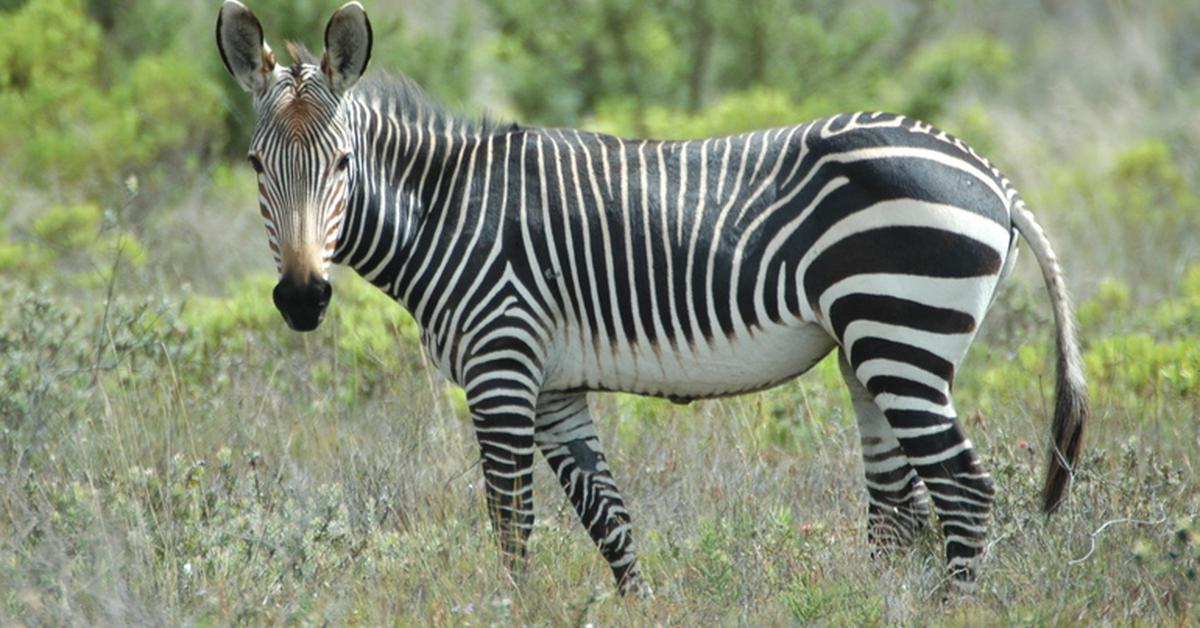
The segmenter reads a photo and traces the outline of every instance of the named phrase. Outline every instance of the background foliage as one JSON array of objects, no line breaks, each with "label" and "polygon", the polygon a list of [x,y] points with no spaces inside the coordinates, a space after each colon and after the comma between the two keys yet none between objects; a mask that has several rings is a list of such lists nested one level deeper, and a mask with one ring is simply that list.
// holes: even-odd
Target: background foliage
[{"label": "background foliage", "polygon": [[[407,73],[453,107],[544,125],[574,125],[623,135],[697,137],[784,124],[850,109],[886,109],[920,116],[965,138],[1008,172],[1050,231],[1076,298],[1096,414],[1074,500],[1062,515],[1045,521],[1033,513],[1052,378],[1046,297],[1028,256],[1000,298],[957,384],[958,409],[1001,486],[993,551],[979,597],[938,608],[941,563],[935,541],[889,564],[868,562],[856,431],[832,360],[792,384],[752,396],[680,406],[620,394],[595,401],[615,471],[632,505],[647,572],[661,595],[644,606],[613,600],[605,568],[548,474],[538,469],[539,520],[529,572],[519,587],[503,579],[484,519],[474,444],[460,395],[425,369],[411,318],[349,272],[336,276],[336,302],[322,331],[304,336],[286,332],[268,297],[273,278],[243,151],[253,119],[248,99],[225,73],[212,43],[216,4],[150,0],[0,0],[0,620],[36,623],[202,623],[312,621],[371,623],[906,623],[1186,623],[1196,620],[1200,441],[1200,128],[1195,122],[1200,98],[1200,2],[982,2],[974,0],[747,0],[466,0],[368,4],[377,37],[371,72]],[[292,39],[317,50],[332,1],[252,1],[277,52]]]}]

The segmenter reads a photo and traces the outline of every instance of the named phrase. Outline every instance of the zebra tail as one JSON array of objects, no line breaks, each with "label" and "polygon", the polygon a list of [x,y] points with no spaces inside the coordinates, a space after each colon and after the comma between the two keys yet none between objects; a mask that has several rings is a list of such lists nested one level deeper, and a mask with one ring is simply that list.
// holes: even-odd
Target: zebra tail
[{"label": "zebra tail", "polygon": [[1019,199],[1014,205],[1013,220],[1019,232],[1029,244],[1041,269],[1051,300],[1057,329],[1056,400],[1053,419],[1049,458],[1042,497],[1042,511],[1049,515],[1058,508],[1069,490],[1081,450],[1084,427],[1089,415],[1086,381],[1068,296],[1057,258],[1043,229]]}]

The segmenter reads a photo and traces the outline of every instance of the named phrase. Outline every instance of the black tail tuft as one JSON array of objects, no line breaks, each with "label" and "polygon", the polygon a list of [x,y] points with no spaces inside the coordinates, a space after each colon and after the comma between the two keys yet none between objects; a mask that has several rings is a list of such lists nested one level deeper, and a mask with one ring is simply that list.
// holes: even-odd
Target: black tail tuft
[{"label": "black tail tuft", "polygon": [[1082,447],[1083,434],[1089,411],[1077,350],[1074,346],[1063,346],[1066,341],[1073,343],[1073,339],[1065,338],[1060,334],[1058,348],[1056,392],[1056,402],[1052,426],[1051,445],[1043,493],[1043,511],[1049,515],[1059,507],[1071,485]]}]

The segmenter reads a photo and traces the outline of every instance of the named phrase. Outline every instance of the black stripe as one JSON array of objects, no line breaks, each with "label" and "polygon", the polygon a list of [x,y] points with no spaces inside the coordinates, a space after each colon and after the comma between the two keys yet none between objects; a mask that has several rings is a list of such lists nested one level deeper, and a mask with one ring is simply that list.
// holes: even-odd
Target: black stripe
[{"label": "black stripe", "polygon": [[[687,301],[687,248],[690,235],[690,223],[685,218],[696,214],[694,200],[698,174],[698,170],[695,176],[688,172],[687,186],[683,191],[683,203],[679,203],[678,195],[684,183],[679,175],[670,177],[671,182],[678,186],[669,193],[668,201],[673,209],[669,214],[668,228],[671,232],[672,249],[669,253],[672,257],[672,274],[671,278],[673,293],[672,306],[678,317],[684,338],[689,346],[694,346],[696,342],[692,320],[693,305]],[[689,151],[696,150],[698,156],[699,144],[685,143],[673,145],[678,149],[675,163],[668,162],[670,171],[678,172],[682,161],[686,170],[691,162]]]},{"label": "black stripe", "polygon": [[[597,347],[599,325],[593,308],[587,305],[590,299],[590,276],[585,272],[578,272],[584,263],[583,234],[580,221],[567,219],[576,201],[568,151],[560,145],[560,139],[553,138],[547,131],[545,138],[549,146],[543,148],[547,180],[547,204],[551,223],[549,227],[552,231],[555,242],[556,278],[561,278],[567,298],[571,300],[571,306],[577,323],[586,324],[585,330],[592,335],[593,349]],[[576,266],[572,268],[568,240],[573,244],[578,243],[574,248]]]},{"label": "black stripe", "polygon": [[[690,303],[699,331],[709,345],[716,334],[707,304],[709,294],[707,282],[708,254],[714,236],[713,229],[717,213],[713,208],[718,206],[715,197],[720,160],[715,147],[720,143],[715,140],[707,140],[708,147],[701,141],[698,145],[698,151],[702,150],[704,157],[688,164],[694,167],[688,178],[692,182],[690,198],[694,199],[692,223],[684,229],[685,253],[675,265],[687,276],[687,251],[690,247],[692,230],[696,231],[695,249],[692,253],[691,279],[692,299]],[[704,172],[705,184],[704,197],[700,196],[701,161],[707,165]],[[695,225],[697,220],[700,224],[697,230]]]},{"label": "black stripe", "polygon": [[903,397],[917,398],[926,400],[941,405],[948,404],[948,398],[941,391],[922,383],[898,376],[881,375],[870,378],[865,384],[866,388],[875,396],[888,393]]},{"label": "black stripe", "polygon": [[[845,173],[855,181],[877,191],[880,197],[903,197],[931,203],[948,205],[983,216],[1005,227],[1011,224],[1005,201],[976,176],[957,168],[921,157],[892,157],[851,162],[844,165]],[[935,150],[940,147],[944,153],[948,145],[940,144]]]},{"label": "black stripe", "polygon": [[[631,268],[626,269],[633,284],[628,290],[635,292],[639,310],[639,321],[649,343],[653,346],[658,346],[657,332],[654,324],[655,316],[653,295],[657,281],[649,273],[655,249],[655,242],[659,239],[656,227],[658,215],[652,211],[644,212],[645,207],[642,203],[642,191],[639,167],[644,163],[647,173],[646,204],[652,206],[658,190],[653,173],[658,164],[652,152],[648,154],[649,144],[641,144],[627,155],[629,183],[628,187],[632,260],[625,260],[626,264],[632,264]],[[625,286],[618,286],[618,294],[625,290]],[[623,260],[626,252],[621,251]]]},{"label": "black stripe", "polygon": [[[667,274],[667,260],[671,252],[669,247],[671,223],[669,219],[673,191],[677,194],[677,189],[672,188],[672,183],[679,184],[668,174],[673,166],[672,153],[664,147],[660,169],[659,154],[659,142],[650,142],[647,147],[650,153],[647,157],[647,163],[652,165],[654,178],[648,174],[647,181],[649,188],[647,194],[651,217],[650,254],[654,261],[654,276],[647,276],[642,280],[653,288],[655,294],[657,310],[651,314],[661,322],[665,336],[673,350],[678,350],[678,334],[671,315],[672,309],[670,286],[670,278]],[[664,244],[664,236],[668,238]]]},{"label": "black stripe", "polygon": [[[955,421],[954,417],[942,415],[922,410],[891,409],[884,411],[888,422],[895,429],[908,429],[923,428]],[[913,452],[905,450],[911,456]],[[955,432],[952,428],[949,432]],[[956,438],[954,442],[959,442]]]},{"label": "black stripe", "polygon": [[956,310],[931,306],[905,299],[891,296],[858,293],[844,296],[836,300],[829,309],[829,321],[837,338],[844,338],[845,328],[854,321],[867,320],[943,334],[956,334],[969,333],[975,331],[975,321],[971,315]]},{"label": "black stripe", "polygon": [[865,337],[856,341],[849,349],[851,365],[857,370],[862,363],[874,359],[886,359],[905,363],[929,372],[948,382],[952,382],[954,377],[954,365],[949,361],[925,349],[911,345],[875,337]]},{"label": "black stripe", "polygon": [[[884,411],[888,422],[894,429],[921,428],[951,423],[951,427],[939,432],[913,437],[897,437],[908,458],[929,456],[948,450],[962,442],[965,438],[960,425],[955,418],[919,410],[908,410],[892,409]],[[960,456],[955,456],[945,461],[928,465],[917,466],[919,474],[928,477],[922,469],[933,469],[956,468],[955,462]],[[945,472],[935,472],[934,475],[945,475]],[[971,454],[970,449],[959,454]]]},{"label": "black stripe", "polygon": [[804,277],[805,290],[811,306],[815,307],[821,294],[838,281],[857,274],[880,273],[952,278],[980,277],[998,274],[1002,261],[1000,255],[986,244],[957,233],[926,227],[897,226],[873,229],[848,236],[827,248],[813,261]]}]

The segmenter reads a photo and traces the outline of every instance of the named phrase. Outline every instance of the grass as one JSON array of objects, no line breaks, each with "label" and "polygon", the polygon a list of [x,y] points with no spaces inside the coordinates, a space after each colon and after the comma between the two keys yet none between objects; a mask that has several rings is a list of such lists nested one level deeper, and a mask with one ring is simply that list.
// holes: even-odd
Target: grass
[{"label": "grass", "polygon": [[[1095,415],[1073,497],[1058,515],[1047,519],[1036,511],[1049,413],[1045,326],[1030,322],[1027,356],[988,337],[972,353],[957,389],[962,417],[999,486],[991,548],[977,595],[940,602],[945,589],[940,543],[932,533],[911,553],[884,561],[870,560],[856,428],[832,361],[780,390],[683,406],[624,396],[599,396],[593,401],[613,468],[633,514],[644,570],[657,592],[650,602],[620,599],[605,566],[544,464],[536,472],[537,518],[528,567],[514,582],[503,570],[485,516],[475,440],[468,421],[407,342],[396,343],[397,362],[354,354],[352,332],[340,331],[336,304],[324,332],[299,337],[272,320],[203,333],[180,303],[149,304],[125,297],[83,304],[0,289],[5,316],[0,326],[0,385],[7,391],[0,445],[0,622],[7,624],[565,624],[1010,624],[1187,624],[1197,621],[1200,491],[1198,393],[1167,381],[1147,389],[1096,366]],[[1005,299],[988,327],[1007,330],[1014,307]]]}]

